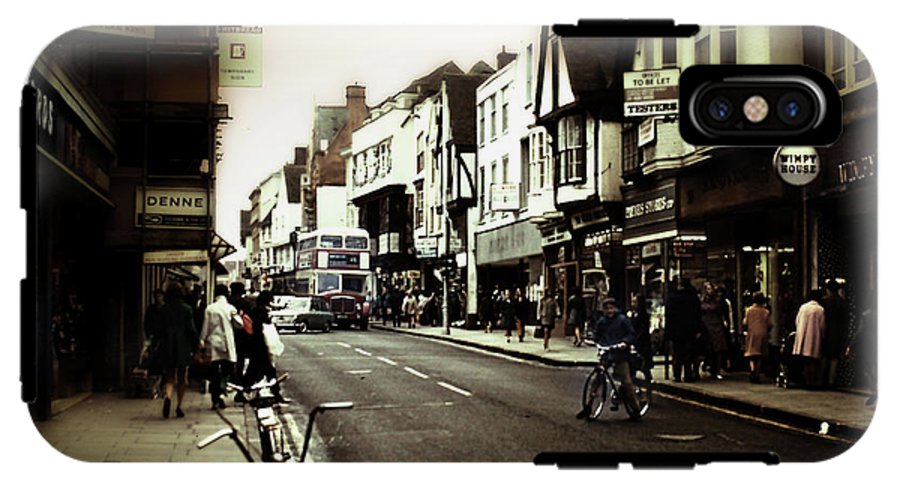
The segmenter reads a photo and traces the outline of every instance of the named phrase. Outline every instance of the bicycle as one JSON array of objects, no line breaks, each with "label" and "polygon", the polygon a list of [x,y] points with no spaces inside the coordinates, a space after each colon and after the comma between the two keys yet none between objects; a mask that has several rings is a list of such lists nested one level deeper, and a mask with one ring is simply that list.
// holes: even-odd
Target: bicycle
[{"label": "bicycle", "polygon": [[608,403],[614,404],[623,403],[630,418],[636,420],[646,415],[650,407],[652,390],[650,382],[643,370],[643,359],[632,346],[629,350],[631,357],[628,359],[638,405],[637,410],[626,401],[622,401],[623,395],[621,382],[613,378],[614,362],[610,358],[610,352],[628,346],[624,344],[613,346],[604,346],[597,344],[598,354],[598,363],[587,377],[583,386],[582,406],[588,413],[585,419],[589,421],[598,419]]},{"label": "bicycle", "polygon": [[[280,404],[271,391],[272,387],[288,378],[286,373],[276,379],[270,380],[264,379],[248,388],[228,383],[229,391],[241,391],[247,400],[244,404],[250,406],[254,411],[260,443],[259,456],[263,462],[286,462],[291,459],[291,452],[285,448],[283,428],[274,408]],[[198,449],[202,449],[224,437],[228,437],[232,439],[248,462],[255,462],[245,439],[241,438],[239,431],[220,410],[216,411],[228,427],[219,431],[200,441],[197,445]],[[318,413],[328,410],[353,408],[353,402],[334,402],[321,404],[314,408],[310,415],[299,462],[303,462],[306,456],[315,418]],[[244,426],[247,431],[247,411],[245,406],[244,413]]]}]

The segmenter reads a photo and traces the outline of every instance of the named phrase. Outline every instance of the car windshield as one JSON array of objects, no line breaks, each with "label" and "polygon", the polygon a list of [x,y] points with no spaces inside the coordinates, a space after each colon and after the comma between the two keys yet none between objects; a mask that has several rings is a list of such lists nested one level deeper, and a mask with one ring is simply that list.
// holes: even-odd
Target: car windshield
[{"label": "car windshield", "polygon": [[310,306],[310,297],[280,296],[273,300],[273,310],[289,310],[293,311],[298,310],[300,311],[309,310]]}]

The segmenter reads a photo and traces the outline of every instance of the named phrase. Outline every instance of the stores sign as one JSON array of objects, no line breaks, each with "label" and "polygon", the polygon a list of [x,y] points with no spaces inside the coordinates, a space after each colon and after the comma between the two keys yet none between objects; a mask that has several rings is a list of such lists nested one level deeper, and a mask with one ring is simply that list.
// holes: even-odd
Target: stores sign
[{"label": "stores sign", "polygon": [[773,162],[775,170],[779,177],[785,182],[794,186],[804,186],[812,182],[819,175],[821,164],[820,159],[815,149],[811,147],[781,147],[776,151]]}]

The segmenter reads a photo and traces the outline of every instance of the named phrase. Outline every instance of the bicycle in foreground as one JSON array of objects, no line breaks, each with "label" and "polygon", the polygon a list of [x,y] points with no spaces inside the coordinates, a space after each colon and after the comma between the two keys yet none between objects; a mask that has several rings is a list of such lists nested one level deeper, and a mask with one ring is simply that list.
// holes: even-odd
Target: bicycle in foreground
[{"label": "bicycle in foreground", "polygon": [[[244,411],[244,426],[247,431],[247,406],[251,407],[256,423],[256,428],[259,438],[259,457],[262,462],[285,462],[291,459],[291,452],[286,446],[284,428],[276,413],[280,403],[270,389],[288,378],[287,372],[275,379],[265,379],[247,388],[229,382],[228,391],[241,391],[246,399]],[[248,462],[255,462],[247,441],[221,411],[216,411],[228,426],[197,443],[198,449],[202,449],[224,437],[228,437],[232,439]],[[306,456],[315,418],[318,413],[328,410],[353,408],[353,402],[335,402],[317,405],[310,414],[309,420],[299,461],[303,462]]]},{"label": "bicycle in foreground", "polygon": [[598,419],[607,405],[612,405],[611,409],[615,409],[620,404],[624,405],[626,411],[631,419],[636,420],[642,418],[649,411],[651,400],[651,383],[643,368],[643,358],[631,347],[629,351],[630,355],[628,360],[637,404],[636,408],[626,401],[624,395],[624,385],[613,376],[615,363],[610,357],[610,352],[617,349],[622,349],[629,346],[624,344],[609,346],[596,345],[598,352],[598,363],[587,377],[584,384],[582,399],[582,407],[587,413],[585,419],[589,421]]}]

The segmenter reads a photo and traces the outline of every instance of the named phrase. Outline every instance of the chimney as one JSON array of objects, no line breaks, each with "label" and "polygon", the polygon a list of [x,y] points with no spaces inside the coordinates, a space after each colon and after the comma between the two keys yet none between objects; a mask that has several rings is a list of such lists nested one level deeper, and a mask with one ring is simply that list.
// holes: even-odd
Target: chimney
[{"label": "chimney", "polygon": [[517,55],[514,53],[507,53],[504,45],[501,52],[497,54],[497,70],[501,69],[508,64],[516,59]]},{"label": "chimney", "polygon": [[368,108],[366,105],[366,88],[355,83],[346,87],[346,105],[349,110],[348,123],[352,129],[356,129],[368,115]]},{"label": "chimney", "polygon": [[294,165],[304,166],[306,165],[308,156],[307,147],[295,147]]}]

